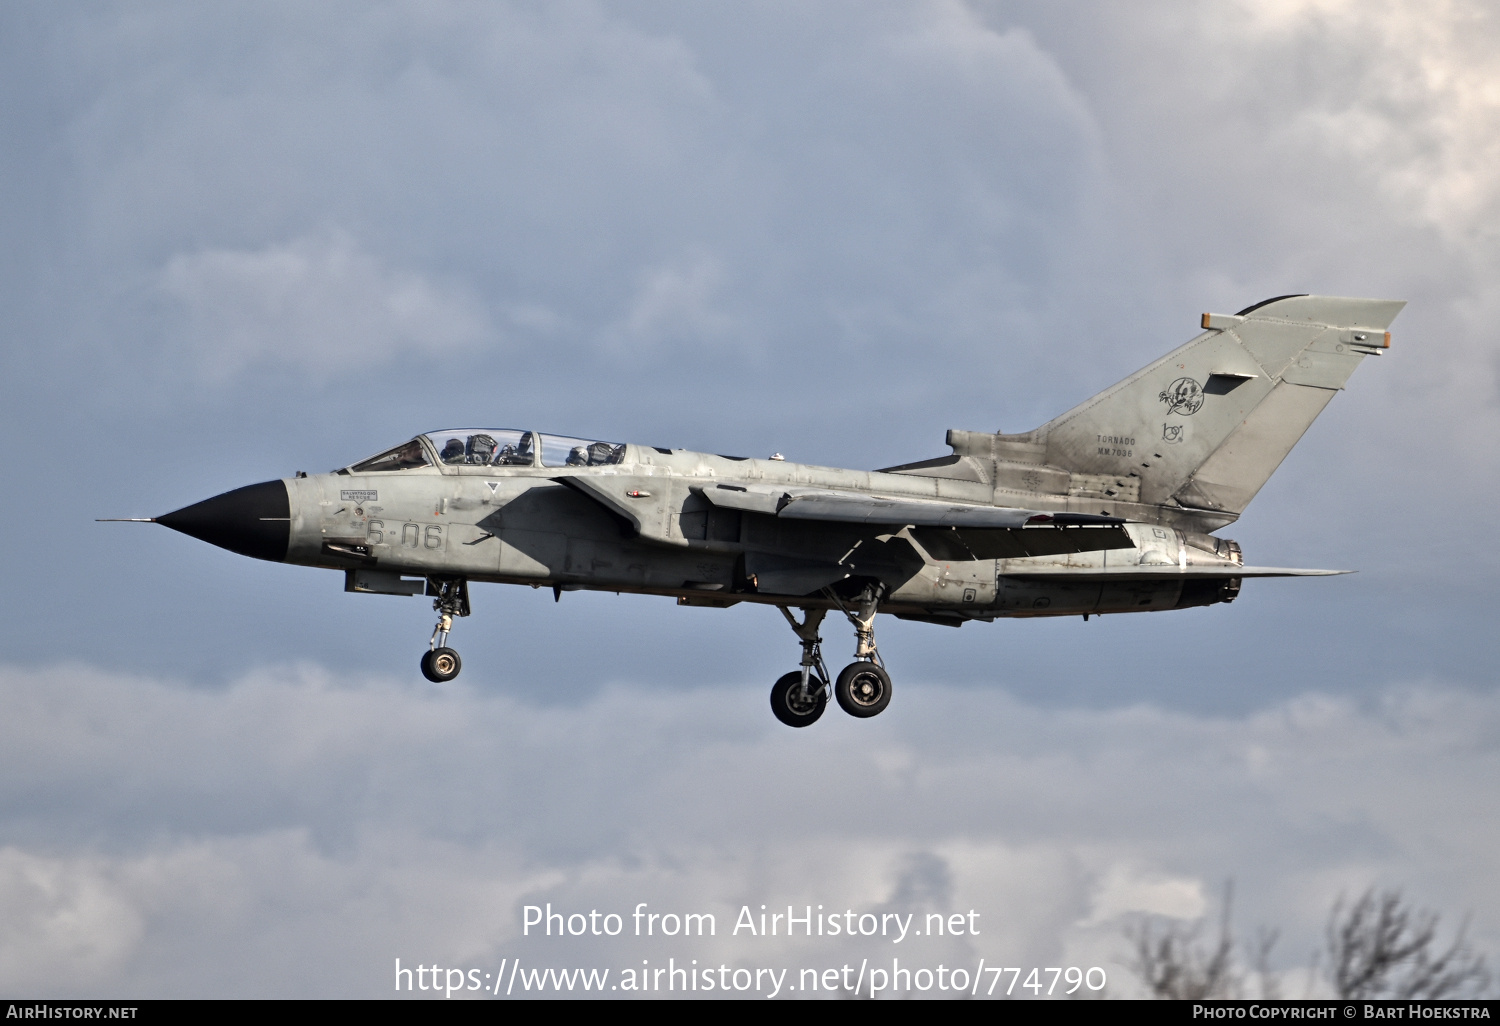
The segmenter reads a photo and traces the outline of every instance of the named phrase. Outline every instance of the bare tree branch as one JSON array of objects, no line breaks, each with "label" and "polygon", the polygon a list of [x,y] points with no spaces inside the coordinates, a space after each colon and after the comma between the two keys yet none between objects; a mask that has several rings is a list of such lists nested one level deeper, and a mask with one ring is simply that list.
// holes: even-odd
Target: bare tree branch
[{"label": "bare tree branch", "polygon": [[1452,997],[1483,990],[1490,980],[1482,957],[1471,950],[1467,942],[1467,919],[1460,927],[1451,945],[1439,952],[1437,945],[1438,913],[1409,908],[1398,889],[1378,892],[1372,887],[1346,908],[1342,896],[1332,909],[1325,933],[1333,986],[1339,998],[1429,998]]},{"label": "bare tree branch", "polygon": [[1257,931],[1256,940],[1252,950],[1251,963],[1258,978],[1261,997],[1265,999],[1279,999],[1281,995],[1278,977],[1270,968],[1270,953],[1279,938],[1279,931],[1260,927]]},{"label": "bare tree branch", "polygon": [[1234,946],[1230,923],[1232,884],[1226,883],[1218,942],[1205,952],[1198,940],[1202,924],[1146,919],[1127,929],[1127,936],[1134,945],[1132,968],[1156,998],[1197,1000],[1238,996],[1240,982],[1234,966]]},{"label": "bare tree branch", "polygon": [[[1341,896],[1330,912],[1325,932],[1325,951],[1314,956],[1309,972],[1310,990],[1325,956],[1329,981],[1340,999],[1413,999],[1478,996],[1492,981],[1483,958],[1468,943],[1466,918],[1446,948],[1439,941],[1440,916],[1433,911],[1411,907],[1399,890],[1378,891],[1372,887],[1350,904]],[[1226,883],[1217,939],[1211,943],[1202,938],[1204,923],[1147,917],[1126,928],[1126,935],[1132,944],[1131,967],[1155,998],[1184,1000],[1242,997],[1253,985],[1264,999],[1279,997],[1281,977],[1271,969],[1270,955],[1279,933],[1262,928],[1243,957],[1238,954],[1231,927],[1232,884]]]}]

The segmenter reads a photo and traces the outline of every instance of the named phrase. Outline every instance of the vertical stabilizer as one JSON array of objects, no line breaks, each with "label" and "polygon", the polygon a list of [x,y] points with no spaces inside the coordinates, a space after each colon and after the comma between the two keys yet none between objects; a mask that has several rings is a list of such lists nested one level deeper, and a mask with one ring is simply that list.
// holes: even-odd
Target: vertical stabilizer
[{"label": "vertical stabilizer", "polygon": [[1389,347],[1388,325],[1406,304],[1402,301],[1299,295],[1270,299],[1233,315],[1203,314],[1204,332],[1185,345],[1024,437],[1045,452],[1044,463],[1079,477],[1093,475],[1139,480],[1139,503],[1200,509],[1234,517],[1244,509],[1364,357]]}]

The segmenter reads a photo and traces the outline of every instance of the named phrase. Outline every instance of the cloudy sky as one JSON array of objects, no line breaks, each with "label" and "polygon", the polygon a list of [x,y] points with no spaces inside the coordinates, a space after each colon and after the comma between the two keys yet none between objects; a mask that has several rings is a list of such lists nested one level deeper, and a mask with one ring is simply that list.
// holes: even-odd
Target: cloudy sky
[{"label": "cloudy sky", "polygon": [[[0,604],[0,992],[13,996],[383,996],[402,965],[628,967],[667,960],[800,970],[868,959],[1107,968],[1110,994],[1131,994],[1124,929],[1143,914],[1211,920],[1231,879],[1236,923],[1282,930],[1273,961],[1298,993],[1330,905],[1369,886],[1397,887],[1500,953],[1500,706],[1491,605],[1500,562],[1483,512],[1499,500],[1500,15],[1473,2],[862,3],[6,4],[0,13],[0,406],[8,554]],[[1026,431],[1195,335],[1198,316],[1293,291],[1408,299],[1388,356],[1365,364],[1228,535],[1257,563],[1359,569],[1339,579],[1250,582],[1235,604],[1163,615],[944,627],[880,623],[897,697],[880,719],[788,731],[769,717],[765,692],[799,652],[774,609],[678,610],[668,600],[480,587],[454,639],[466,662],[459,682],[435,688],[416,673],[432,620],[424,601],[343,594],[339,575],[248,560],[160,529],[92,518],[155,515],[246,483],[344,465],[425,429],[486,423],[860,468],[941,455],[945,428]],[[792,904],[875,912],[980,912],[980,936],[877,941],[729,937],[739,907]],[[703,941],[522,937],[523,906],[713,913],[720,935]]]}]

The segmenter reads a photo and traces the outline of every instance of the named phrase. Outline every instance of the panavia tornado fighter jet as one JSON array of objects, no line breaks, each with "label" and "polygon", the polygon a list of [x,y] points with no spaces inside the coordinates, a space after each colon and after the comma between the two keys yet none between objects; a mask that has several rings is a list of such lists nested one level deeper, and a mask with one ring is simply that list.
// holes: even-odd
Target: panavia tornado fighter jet
[{"label": "panavia tornado fighter jet", "polygon": [[[949,430],[950,455],[875,471],[841,469],[548,434],[526,429],[464,428],[429,432],[337,471],[253,484],[155,518],[154,522],[246,556],[341,571],[349,593],[431,596],[438,619],[420,668],[435,683],[457,677],[461,659],[448,642],[455,619],[470,613],[469,584],[488,582],[673,596],[679,605],[724,607],[751,601],[778,606],[802,645],[801,666],[776,681],[770,699],[774,715],[788,726],[809,726],[823,713],[829,693],[854,717],[874,717],[889,704],[893,686],[874,642],[876,613],[948,626],[1000,618],[1160,611],[1234,601],[1245,578],[1317,575],[1339,572],[1247,566],[1236,543],[1214,535],[1235,520],[1364,357],[1383,353],[1402,301],[1295,295],[1266,300],[1232,315],[1204,314],[1198,337],[1077,407],[1024,435]],[[820,627],[831,610],[849,619],[857,639],[854,660],[834,678],[822,661]]]}]

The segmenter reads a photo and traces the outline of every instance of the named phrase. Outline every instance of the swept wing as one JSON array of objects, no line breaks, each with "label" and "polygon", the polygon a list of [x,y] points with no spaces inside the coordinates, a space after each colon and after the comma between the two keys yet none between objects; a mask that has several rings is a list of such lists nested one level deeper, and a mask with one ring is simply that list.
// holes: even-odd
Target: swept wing
[{"label": "swept wing", "polygon": [[704,497],[717,506],[772,515],[781,519],[830,522],[896,529],[907,527],[919,529],[918,540],[930,549],[950,547],[956,538],[974,559],[1012,558],[1128,548],[1134,545],[1122,518],[892,497],[829,489],[800,487],[788,488],[720,484],[704,488]]}]

